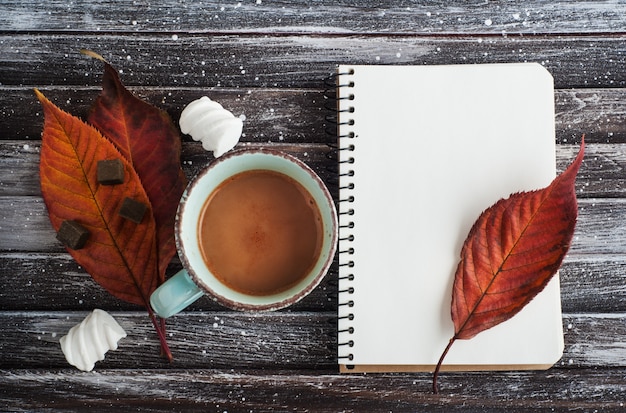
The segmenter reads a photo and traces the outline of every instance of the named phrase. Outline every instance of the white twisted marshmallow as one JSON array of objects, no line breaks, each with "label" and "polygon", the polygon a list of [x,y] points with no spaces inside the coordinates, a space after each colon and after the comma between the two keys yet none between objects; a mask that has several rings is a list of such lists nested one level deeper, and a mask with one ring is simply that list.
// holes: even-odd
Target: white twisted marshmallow
[{"label": "white twisted marshmallow", "polygon": [[205,95],[199,99],[195,100],[188,104],[181,114],[179,122],[182,133],[191,135],[195,141],[202,141],[202,145],[205,150],[213,152],[216,158],[233,148],[238,142],[242,132],[243,126],[243,121],[235,116],[229,111],[225,109],[217,102],[213,101]]},{"label": "white twisted marshmallow", "polygon": [[80,323],[71,328],[67,335],[60,339],[61,348],[68,362],[79,369],[85,371],[91,371],[97,361],[104,360],[106,351],[117,349],[117,344],[120,339],[126,337],[126,333],[113,317],[103,310],[96,309]]}]

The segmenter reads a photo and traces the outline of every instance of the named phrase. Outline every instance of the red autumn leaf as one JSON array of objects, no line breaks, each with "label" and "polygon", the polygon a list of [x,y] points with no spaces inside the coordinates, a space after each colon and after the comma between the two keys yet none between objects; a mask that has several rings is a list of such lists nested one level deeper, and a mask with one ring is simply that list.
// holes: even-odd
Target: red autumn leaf
[{"label": "red autumn leaf", "polygon": [[[57,232],[64,220],[75,220],[90,232],[86,245],[80,249],[67,248],[73,258],[102,286],[115,296],[128,302],[148,307],[149,296],[157,287],[156,223],[149,208],[139,225],[119,215],[119,210],[124,199],[128,197],[149,207],[150,202],[135,171],[112,143],[91,126],[58,108],[36,89],[36,94],[43,106],[45,116],[40,161],[40,177],[42,194],[53,227]],[[124,167],[125,181],[123,185],[101,185],[97,179],[97,164],[99,160],[121,159]]]},{"label": "red autumn leaf", "polygon": [[577,203],[575,191],[575,179],[584,157],[584,137],[579,153],[571,165],[548,186],[540,190],[518,193],[499,201],[483,212],[473,226],[462,248],[460,261],[456,271],[453,287],[451,312],[455,333],[439,361],[433,381],[433,390],[437,392],[436,377],[444,358],[454,341],[458,339],[470,339],[479,333],[511,318],[543,290],[560,266],[569,248],[575,227],[577,215]]},{"label": "red autumn leaf", "polygon": [[160,282],[164,281],[166,268],[176,252],[174,233],[174,224],[177,207],[186,185],[186,178],[180,164],[181,140],[178,132],[167,113],[137,98],[124,87],[116,70],[101,57],[93,52],[82,52],[103,61],[105,66],[102,91],[95,102],[88,119],[91,123],[116,145],[122,154],[132,165],[141,180],[152,206],[157,228],[157,236],[159,271]]}]

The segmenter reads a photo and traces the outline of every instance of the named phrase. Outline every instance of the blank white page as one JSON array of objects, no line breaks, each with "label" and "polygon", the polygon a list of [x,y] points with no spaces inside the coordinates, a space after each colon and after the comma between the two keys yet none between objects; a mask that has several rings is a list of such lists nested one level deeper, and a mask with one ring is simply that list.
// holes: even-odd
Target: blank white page
[{"label": "blank white page", "polygon": [[[448,66],[340,66],[338,78],[340,158],[340,292],[338,352],[340,365],[359,365],[364,370],[431,370],[454,333],[450,312],[452,284],[462,245],[472,225],[483,210],[514,192],[546,187],[556,175],[553,78],[541,65],[531,64],[452,65]],[[563,351],[563,339],[559,282],[557,274],[544,290],[513,318],[468,340],[456,340],[445,360],[448,369],[546,368],[558,361]]]}]

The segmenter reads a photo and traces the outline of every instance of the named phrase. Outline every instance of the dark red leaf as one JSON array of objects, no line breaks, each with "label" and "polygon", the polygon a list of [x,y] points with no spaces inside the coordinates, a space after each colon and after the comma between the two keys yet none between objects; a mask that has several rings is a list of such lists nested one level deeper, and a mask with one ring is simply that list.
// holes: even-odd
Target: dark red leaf
[{"label": "dark red leaf", "polygon": [[437,392],[436,377],[444,358],[454,341],[458,339],[470,339],[479,333],[513,317],[545,287],[559,268],[572,240],[578,212],[575,190],[575,180],[584,156],[584,137],[579,153],[571,165],[546,188],[534,191],[517,193],[499,201],[483,212],[473,226],[463,246],[453,285],[451,312],[455,333],[441,357],[434,376],[433,389]]},{"label": "dark red leaf", "polygon": [[584,155],[584,141],[574,162],[546,188],[536,191],[517,193],[507,199],[501,200],[482,213],[470,232],[462,248],[461,257],[455,276],[452,301],[452,318],[454,323],[456,339],[469,339],[478,333],[509,319],[518,312],[544,288],[559,268],[568,249],[573,235],[577,216],[577,203],[574,184],[576,176]]},{"label": "dark red leaf", "polygon": [[131,94],[123,85],[116,70],[99,56],[92,52],[84,52],[103,61],[105,67],[102,92],[96,100],[89,117],[89,121],[116,145],[125,158],[130,162],[140,178],[152,206],[157,228],[157,240],[159,259],[159,272],[161,283],[164,279],[166,268],[176,252],[174,236],[174,222],[178,203],[186,185],[186,179],[180,163],[181,145],[180,135],[167,113],[145,102]]}]

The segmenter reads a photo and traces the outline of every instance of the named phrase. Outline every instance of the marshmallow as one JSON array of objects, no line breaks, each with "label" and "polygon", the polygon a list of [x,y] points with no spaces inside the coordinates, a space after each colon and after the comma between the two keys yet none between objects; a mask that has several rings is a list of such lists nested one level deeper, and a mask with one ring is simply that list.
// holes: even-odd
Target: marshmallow
[{"label": "marshmallow", "polygon": [[118,346],[117,344],[120,339],[126,337],[126,333],[113,317],[103,310],[96,309],[80,323],[71,328],[67,335],[60,339],[61,348],[68,362],[72,365],[83,371],[92,371],[96,361],[104,360],[105,354],[108,350],[116,350]]},{"label": "marshmallow", "polygon": [[229,111],[225,109],[218,103],[205,96],[190,103],[182,112],[179,122],[182,133],[189,134],[196,141],[201,141],[204,149],[208,151],[212,151],[216,158],[233,148],[238,142],[242,132],[243,126],[243,121],[235,116]]}]

